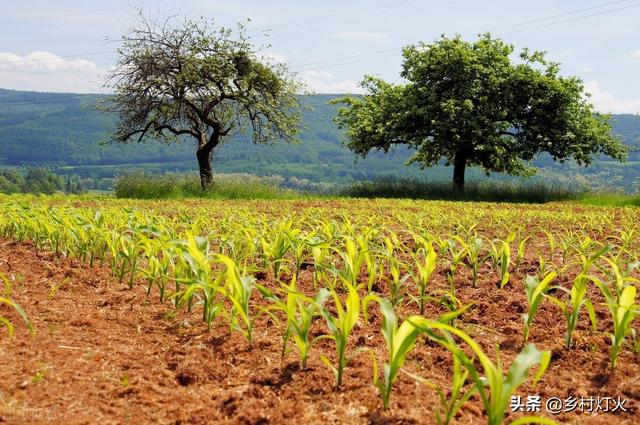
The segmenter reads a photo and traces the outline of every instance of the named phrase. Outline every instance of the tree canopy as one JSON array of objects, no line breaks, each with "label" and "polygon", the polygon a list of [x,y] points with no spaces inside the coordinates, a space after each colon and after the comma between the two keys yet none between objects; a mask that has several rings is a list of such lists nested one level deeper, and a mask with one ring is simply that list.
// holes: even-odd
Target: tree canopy
[{"label": "tree canopy", "polygon": [[298,131],[300,117],[297,93],[301,87],[284,65],[269,60],[253,46],[244,26],[239,24],[236,30],[217,26],[203,19],[180,22],[170,19],[162,22],[149,20],[141,16],[138,26],[123,38],[116,67],[109,77],[106,85],[114,89],[114,95],[104,109],[118,114],[119,118],[113,137],[116,142],[142,141],[153,139],[165,142],[175,140],[180,136],[190,136],[197,140],[197,157],[203,189],[212,184],[211,158],[214,148],[233,133],[251,131],[254,143],[266,143],[281,139],[293,142]]},{"label": "tree canopy", "polygon": [[392,84],[373,76],[366,76],[361,84],[366,93],[362,97],[346,96],[335,101],[347,105],[340,109],[335,119],[339,127],[346,129],[349,140],[347,146],[357,154],[365,156],[372,150],[387,151],[400,143],[415,151],[410,161],[424,167],[434,166],[444,159],[447,165],[454,165],[453,183],[463,190],[466,165],[480,166],[487,172],[498,172],[516,175],[530,175],[536,171],[527,163],[541,152],[548,152],[555,161],[564,161],[571,158],[581,165],[589,165],[594,154],[604,154],[622,161],[625,157],[625,147],[611,134],[607,116],[595,112],[579,78],[562,76],[558,64],[547,60],[544,53],[522,50],[517,61],[511,60],[515,47],[485,33],[475,42],[464,41],[460,36],[449,38],[443,36],[432,44],[421,43],[403,48],[402,76],[407,82],[402,84]]}]

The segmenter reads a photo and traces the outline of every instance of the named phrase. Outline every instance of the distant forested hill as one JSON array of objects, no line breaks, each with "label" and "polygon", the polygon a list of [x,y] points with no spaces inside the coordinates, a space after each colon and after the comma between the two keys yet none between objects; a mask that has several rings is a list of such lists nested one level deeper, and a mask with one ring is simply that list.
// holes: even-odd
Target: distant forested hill
[{"label": "distant forested hill", "polygon": [[[113,117],[103,116],[92,107],[105,96],[50,93],[20,92],[0,89],[0,167],[47,166],[62,174],[74,174],[95,180],[109,179],[115,175],[138,170],[161,172],[183,172],[196,170],[194,146],[191,140],[176,144],[165,145],[158,143],[119,145],[107,145],[109,132],[114,123]],[[223,173],[241,172],[262,175],[280,175],[289,186],[315,188],[346,184],[355,180],[373,179],[387,176],[400,177],[416,177],[449,181],[451,170],[442,166],[427,170],[403,165],[411,154],[405,149],[399,149],[389,154],[373,154],[366,159],[358,159],[342,145],[342,135],[332,122],[337,107],[327,103],[336,95],[304,96],[303,102],[309,109],[304,112],[304,128],[299,145],[276,144],[272,146],[255,146],[247,136],[237,136],[217,149],[214,158],[214,170]],[[587,169],[570,164],[556,164],[543,156],[534,162],[542,168],[537,178],[549,181],[603,187],[612,186],[632,190],[640,177],[640,154],[634,153],[627,164],[620,164],[603,158]],[[632,144],[640,138],[640,117],[632,115],[617,115],[612,117],[613,130],[625,143]],[[478,180],[487,178],[478,170],[471,170],[469,180]]]}]

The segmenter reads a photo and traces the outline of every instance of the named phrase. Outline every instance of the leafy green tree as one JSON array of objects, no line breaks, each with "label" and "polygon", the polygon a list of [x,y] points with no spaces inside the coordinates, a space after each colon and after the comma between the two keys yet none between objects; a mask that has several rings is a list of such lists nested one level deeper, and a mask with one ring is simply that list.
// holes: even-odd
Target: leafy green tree
[{"label": "leafy green tree", "polygon": [[30,167],[23,171],[11,170],[0,171],[0,193],[41,193],[50,194],[63,191],[66,193],[82,193],[84,190],[78,176],[73,175],[66,178],[58,175],[48,169],[41,167]]},{"label": "leafy green tree", "polygon": [[625,147],[611,134],[607,116],[596,113],[586,94],[580,78],[560,76],[559,64],[547,61],[544,53],[522,50],[519,61],[512,61],[513,46],[484,33],[476,42],[466,42],[459,36],[448,38],[443,36],[432,44],[419,43],[405,48],[401,75],[407,82],[402,84],[390,84],[377,77],[366,76],[361,84],[366,93],[361,97],[346,96],[335,101],[347,105],[340,109],[335,119],[339,127],[346,129],[349,140],[347,146],[357,154],[365,156],[372,150],[389,151],[394,145],[403,144],[416,151],[408,163],[417,163],[423,168],[436,165],[444,158],[447,165],[453,165],[453,183],[463,191],[466,166],[481,166],[487,172],[498,172],[516,175],[532,175],[535,171],[527,162],[542,152],[548,152],[555,161],[564,161],[571,158],[581,165],[589,165],[594,154],[604,154],[622,161],[626,155]]},{"label": "leafy green tree", "polygon": [[51,194],[57,191],[62,191],[64,187],[64,183],[60,176],[58,176],[46,168],[36,167],[28,168],[25,174],[23,192],[28,193],[40,193]]},{"label": "leafy green tree", "polygon": [[15,171],[8,170],[4,171],[0,171],[0,193],[21,193],[21,187],[24,183],[24,177],[19,173]]},{"label": "leafy green tree", "polygon": [[151,21],[141,16],[138,26],[124,36],[117,64],[107,81],[107,86],[113,88],[115,95],[102,109],[118,114],[119,119],[113,138],[116,142],[142,141],[156,139],[165,142],[175,141],[181,136],[192,136],[197,142],[196,154],[203,190],[213,183],[211,163],[214,148],[233,134],[250,130],[254,143],[266,143],[279,139],[294,141],[298,130],[300,117],[297,93],[301,87],[284,65],[265,59],[252,44],[242,24],[235,30],[216,26],[204,20],[187,20],[181,23],[173,21]]}]

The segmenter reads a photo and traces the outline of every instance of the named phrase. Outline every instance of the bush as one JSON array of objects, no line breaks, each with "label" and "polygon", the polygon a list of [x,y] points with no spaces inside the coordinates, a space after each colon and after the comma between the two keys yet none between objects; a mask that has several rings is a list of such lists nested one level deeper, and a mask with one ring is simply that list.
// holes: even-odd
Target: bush
[{"label": "bush", "polygon": [[374,198],[399,198],[468,201],[541,203],[554,201],[577,200],[583,196],[584,192],[576,191],[563,187],[538,183],[498,182],[468,183],[464,192],[459,191],[449,182],[433,182],[411,179],[383,179],[375,181],[358,182],[340,192],[342,196]]},{"label": "bush", "polygon": [[159,175],[144,173],[137,173],[117,177],[115,184],[115,196],[119,198],[156,199],[201,198],[218,199],[289,199],[299,197],[296,192],[279,187],[282,179],[274,177],[258,177],[246,174],[238,174],[218,175],[214,176],[214,186],[206,191],[201,190],[199,176],[180,174],[169,174]]}]

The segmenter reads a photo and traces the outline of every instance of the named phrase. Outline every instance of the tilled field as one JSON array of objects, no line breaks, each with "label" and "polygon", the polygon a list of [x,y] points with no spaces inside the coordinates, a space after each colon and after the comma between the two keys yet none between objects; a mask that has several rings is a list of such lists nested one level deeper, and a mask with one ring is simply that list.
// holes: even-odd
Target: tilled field
[{"label": "tilled field", "polygon": [[[110,268],[115,254],[95,252],[95,261],[71,248],[72,238],[60,239],[57,247],[51,242],[64,226],[30,237],[25,223],[15,225],[16,201],[4,198],[3,238],[0,242],[0,271],[12,285],[11,298],[23,308],[36,330],[32,337],[16,312],[2,305],[0,313],[16,326],[14,338],[0,338],[0,422],[25,423],[435,423],[440,403],[435,386],[449,392],[454,359],[450,351],[425,335],[419,336],[392,388],[389,410],[385,410],[373,377],[372,356],[381,364],[389,357],[381,329],[384,317],[377,303],[370,304],[368,318],[361,313],[347,343],[347,353],[354,356],[346,368],[342,385],[336,390],[334,376],[320,356],[336,361],[336,342],[323,337],[310,346],[308,368],[304,371],[292,340],[284,358],[281,351],[286,320],[258,290],[252,290],[248,305],[251,318],[251,344],[243,321],[233,324],[223,313],[213,319],[210,327],[203,320],[202,296],[196,291],[190,312],[187,300],[176,308],[170,294],[187,290],[169,279],[165,289],[170,299],[159,300],[158,275],[148,278],[150,253],[141,246],[138,270],[131,280],[128,268],[121,277],[119,263]],[[148,227],[174,226],[176,236],[188,231],[207,236],[211,252],[223,252],[247,268],[240,268],[241,277],[253,277],[252,284],[279,294],[295,273],[298,291],[312,297],[324,286],[333,285],[337,299],[345,300],[348,258],[344,240],[375,228],[399,248],[383,256],[388,244],[378,236],[368,239],[379,266],[368,289],[370,272],[364,261],[354,277],[362,300],[368,293],[391,299],[397,291],[395,310],[399,322],[420,312],[411,262],[421,252],[408,230],[434,235],[438,261],[428,283],[423,316],[435,319],[455,308],[471,305],[453,324],[472,338],[494,362],[498,353],[505,369],[524,348],[523,316],[529,309],[524,282],[527,276],[559,273],[546,295],[569,301],[560,287],[570,289],[583,268],[579,251],[590,258],[609,243],[613,248],[597,259],[589,273],[609,285],[608,259],[623,269],[637,261],[638,236],[620,236],[620,230],[631,233],[639,217],[635,209],[589,209],[564,205],[544,207],[484,205],[470,212],[467,204],[406,202],[302,203],[188,203],[175,208],[161,203],[114,205],[101,199],[74,201],[73,210],[90,217],[101,209],[107,229],[128,234],[121,224],[142,218],[116,218],[125,207],[141,212]],[[589,283],[585,297],[593,303],[597,326],[593,331],[586,309],[581,310],[569,350],[565,346],[567,320],[556,303],[543,299],[533,321],[528,342],[550,353],[550,364],[535,388],[530,379],[515,392],[526,404],[527,396],[541,396],[540,410],[531,402],[532,413],[507,412],[507,422],[530,413],[562,422],[591,424],[638,423],[640,419],[640,363],[633,335],[627,334],[613,371],[609,351],[613,321],[601,289]],[[258,243],[253,247],[229,229],[244,221],[273,246],[286,218],[294,218],[290,230],[301,229],[287,240],[310,240],[309,233],[321,227],[314,219],[345,227],[346,212],[352,215],[351,234],[341,227],[327,250],[328,258],[321,259],[312,250],[315,240],[298,257],[290,244],[277,271],[268,247]],[[451,423],[486,423],[488,418],[478,393],[462,406]],[[507,283],[499,288],[504,275],[490,257],[490,241],[501,240],[512,246]],[[475,288],[471,262],[461,245],[473,236],[483,236]],[[311,323],[310,340],[328,333],[325,317],[317,313]],[[409,275],[397,290],[393,288],[393,260],[398,259],[400,277]],[[27,198],[20,213],[35,220],[38,206]],[[547,401],[555,397],[566,403],[563,413],[548,412]],[[626,275],[625,286],[636,285],[637,270]],[[332,298],[325,301],[328,315],[338,314]],[[53,198],[47,204],[64,209],[68,201]],[[223,271],[210,257],[212,277]],[[519,241],[528,236],[522,257],[517,254]],[[465,255],[451,274],[451,266],[457,254]],[[457,246],[446,250],[444,240],[456,240]],[[578,248],[562,247],[569,237]],[[176,277],[177,261],[171,265],[170,275]],[[225,213],[238,219],[224,221]],[[147,282],[154,282],[147,297]],[[314,237],[330,233],[317,230]],[[576,399],[574,410],[567,402]]]}]

